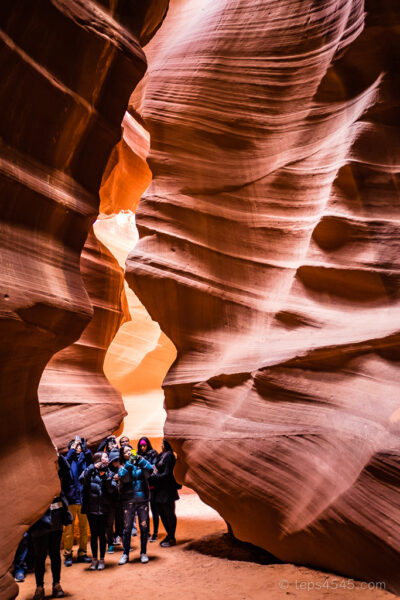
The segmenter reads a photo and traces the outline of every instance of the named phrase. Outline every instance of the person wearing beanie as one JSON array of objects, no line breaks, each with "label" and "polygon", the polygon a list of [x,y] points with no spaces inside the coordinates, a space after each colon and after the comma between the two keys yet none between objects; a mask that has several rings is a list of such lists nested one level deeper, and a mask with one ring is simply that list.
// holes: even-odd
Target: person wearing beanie
[{"label": "person wearing beanie", "polygon": [[136,512],[138,516],[140,531],[140,559],[143,564],[149,561],[146,551],[148,536],[149,490],[147,479],[150,474],[153,473],[153,466],[144,458],[132,450],[130,446],[126,445],[121,450],[121,466],[119,470],[121,498],[124,515],[123,544],[123,554],[120,559],[118,565],[125,565],[129,560],[129,555],[133,522]]},{"label": "person wearing beanie", "polygon": [[66,567],[72,566],[72,554],[74,539],[74,523],[78,519],[79,529],[79,547],[78,551],[77,562],[90,563],[90,559],[87,555],[87,537],[88,523],[86,515],[82,514],[81,510],[83,487],[80,477],[84,471],[92,462],[92,453],[87,447],[86,439],[77,436],[67,444],[69,449],[64,459],[69,466],[69,472],[68,474],[64,464],[64,472],[62,478],[62,487],[69,504],[69,509],[73,517],[72,523],[64,528],[64,563]]},{"label": "person wearing beanie", "polygon": [[155,465],[156,469],[156,473],[150,478],[149,484],[154,486],[154,498],[163,524],[167,534],[166,538],[159,543],[163,547],[170,547],[176,544],[175,534],[177,522],[175,507],[175,501],[179,499],[177,491],[180,487],[175,480],[173,472],[176,460],[172,448],[165,438],[162,444],[162,451]]},{"label": "person wearing beanie", "polygon": [[[158,459],[158,453],[152,446],[150,440],[146,437],[141,437],[138,442],[137,448],[137,452],[147,460],[154,466]],[[154,485],[149,482],[150,500],[150,507],[152,515],[153,525],[153,533],[149,539],[150,542],[155,542],[157,539],[159,524],[159,514],[157,505],[154,498]],[[148,529],[150,534],[150,518],[148,521]]]},{"label": "person wearing beanie", "polygon": [[83,481],[83,492],[82,513],[87,514],[91,536],[91,542],[92,558],[90,570],[103,570],[105,566],[104,561],[106,546],[106,529],[108,517],[113,501],[113,495],[118,486],[115,475],[108,467],[109,461],[106,451],[102,453],[98,452],[93,457],[94,464],[90,465],[84,472],[81,477]]}]

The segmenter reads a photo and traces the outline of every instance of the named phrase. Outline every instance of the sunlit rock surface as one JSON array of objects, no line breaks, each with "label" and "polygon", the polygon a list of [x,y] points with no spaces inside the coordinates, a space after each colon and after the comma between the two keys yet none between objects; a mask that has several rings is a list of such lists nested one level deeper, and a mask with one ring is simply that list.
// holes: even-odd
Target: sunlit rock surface
[{"label": "sunlit rock surface", "polygon": [[126,413],[120,393],[110,384],[103,372],[104,359],[109,346],[122,322],[131,319],[124,289],[124,273],[116,260],[103,244],[99,242],[91,229],[81,256],[81,275],[94,310],[93,318],[77,342],[57,353],[46,367],[39,386],[39,398],[42,416],[50,436],[60,451],[66,450],[69,441],[77,434],[87,438],[91,444],[96,444],[107,435],[119,427]]},{"label": "sunlit rock surface", "polygon": [[[163,428],[166,414],[163,408],[164,396],[162,389],[162,382],[176,355],[176,351],[172,343],[160,329],[158,323],[154,322],[135,294],[126,285],[126,295],[132,320],[122,324],[108,350],[104,364],[104,371],[109,381],[122,393],[127,414],[124,420],[123,433],[133,440],[138,439],[142,434],[153,438],[163,438]],[[134,213],[126,211],[109,218],[99,218],[94,226],[97,237],[104,243],[118,260],[121,266],[125,264],[126,257],[137,241],[138,237]]]},{"label": "sunlit rock surface", "polygon": [[141,196],[149,185],[151,180],[151,173],[146,160],[149,151],[150,143],[149,133],[126,111],[122,124],[123,133],[120,141],[115,147],[110,157],[103,175],[100,193],[100,213],[107,215],[112,215],[123,210],[135,211]]},{"label": "sunlit rock surface", "polygon": [[0,299],[1,360],[0,365],[0,468],[1,496],[0,599],[7,599],[16,596],[17,586],[8,571],[20,538],[29,525],[41,515],[59,487],[55,463],[56,456],[40,415],[37,390],[42,371],[52,355],[77,340],[93,315],[93,309],[80,274],[80,254],[90,226],[98,213],[100,183],[109,155],[121,136],[121,124],[131,92],[144,74],[146,61],[140,45],[148,42],[163,20],[168,2],[164,0],[121,2],[110,1],[44,0],[39,3],[15,0],[0,2],[0,48],[1,74],[0,101],[1,125],[0,184],[1,188],[0,229],[2,289]]},{"label": "sunlit rock surface", "polygon": [[178,475],[230,523],[237,538],[262,546],[283,560],[312,565],[369,581],[385,581],[387,587],[400,592],[399,555],[399,435],[400,431],[399,270],[399,42],[400,8],[398,2],[284,0],[280,2],[187,0],[173,2],[163,27],[146,50],[149,62],[147,81],[133,99],[133,106],[144,118],[152,139],[149,162],[154,178],[138,209],[137,222],[141,240],[127,259],[127,279],[133,290],[178,349],[178,356],[166,379],[167,433],[179,455]]}]

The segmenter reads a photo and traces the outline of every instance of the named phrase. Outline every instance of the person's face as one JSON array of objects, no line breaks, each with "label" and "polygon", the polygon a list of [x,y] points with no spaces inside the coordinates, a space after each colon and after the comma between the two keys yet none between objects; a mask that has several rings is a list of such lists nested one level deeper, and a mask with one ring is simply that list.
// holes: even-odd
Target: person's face
[{"label": "person's face", "polygon": [[109,459],[107,453],[102,453],[102,455],[101,462],[103,466],[107,467],[109,463]]},{"label": "person's face", "polygon": [[139,447],[141,451],[141,452],[145,453],[147,450],[147,443],[144,441],[140,443]]},{"label": "person's face", "polygon": [[130,456],[131,452],[131,448],[130,448],[127,446],[125,446],[123,451],[123,455],[125,459],[128,459]]},{"label": "person's face", "polygon": [[79,454],[82,452],[82,448],[80,443],[76,445],[76,453]]},{"label": "person's face", "polygon": [[112,450],[112,449],[117,447],[117,444],[115,440],[110,440],[108,443],[108,449],[109,451]]},{"label": "person's face", "polygon": [[120,446],[123,447],[127,445],[128,443],[129,445],[129,439],[126,437],[120,439]]}]

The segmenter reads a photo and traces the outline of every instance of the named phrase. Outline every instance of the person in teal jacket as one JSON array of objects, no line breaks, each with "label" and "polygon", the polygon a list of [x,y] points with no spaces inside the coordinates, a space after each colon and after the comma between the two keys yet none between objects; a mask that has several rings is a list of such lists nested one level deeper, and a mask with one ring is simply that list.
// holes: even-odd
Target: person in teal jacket
[{"label": "person in teal jacket", "polygon": [[124,520],[123,535],[123,553],[119,561],[119,565],[126,564],[129,560],[132,527],[136,512],[138,516],[140,531],[141,551],[141,563],[147,563],[149,559],[146,553],[148,536],[149,497],[150,497],[147,479],[153,472],[154,468],[152,464],[142,457],[136,454],[128,444],[122,448],[121,457],[124,462],[119,469],[118,474],[120,482],[120,489]]}]

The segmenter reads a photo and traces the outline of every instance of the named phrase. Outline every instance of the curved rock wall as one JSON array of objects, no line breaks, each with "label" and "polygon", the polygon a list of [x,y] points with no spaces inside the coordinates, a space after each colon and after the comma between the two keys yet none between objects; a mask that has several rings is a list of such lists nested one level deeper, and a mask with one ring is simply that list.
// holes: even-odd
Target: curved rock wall
[{"label": "curved rock wall", "polygon": [[141,240],[127,259],[127,279],[133,290],[178,349],[178,356],[165,381],[167,419],[165,432],[179,454],[178,473],[183,482],[192,487],[230,523],[236,536],[265,548],[283,560],[312,565],[370,581],[385,581],[387,587],[399,591],[399,413],[399,211],[398,174],[400,166],[398,84],[400,10],[396,2],[284,0],[276,3],[263,0],[180,0],[173,3],[162,29],[146,50],[149,66],[146,84],[133,98],[133,107],[143,115],[151,133],[152,149],[148,160],[154,176],[136,215]]},{"label": "curved rock wall", "polygon": [[145,72],[146,61],[139,43],[147,43],[162,21],[168,4],[167,0],[125,2],[121,1],[45,0],[39,3],[20,0],[0,2],[0,60],[1,64],[0,109],[2,117],[0,125],[1,150],[0,165],[0,230],[2,287],[0,301],[1,358],[0,363],[0,467],[1,497],[0,597],[6,599],[16,596],[17,586],[7,571],[22,533],[44,510],[58,488],[55,453],[40,416],[37,390],[42,371],[54,353],[77,340],[94,312],[80,275],[80,254],[90,226],[98,212],[98,192],[103,171],[111,151],[120,138],[122,121],[130,93]]},{"label": "curved rock wall", "polygon": [[39,398],[42,417],[53,442],[61,452],[67,449],[67,444],[77,433],[88,439],[91,444],[96,444],[112,431],[117,429],[126,413],[120,393],[109,383],[104,374],[103,367],[106,352],[121,324],[131,318],[124,290],[124,273],[113,256],[97,238],[91,228],[81,255],[81,275],[94,310],[93,318],[77,342],[60,351],[52,358],[44,371],[39,388]]}]

